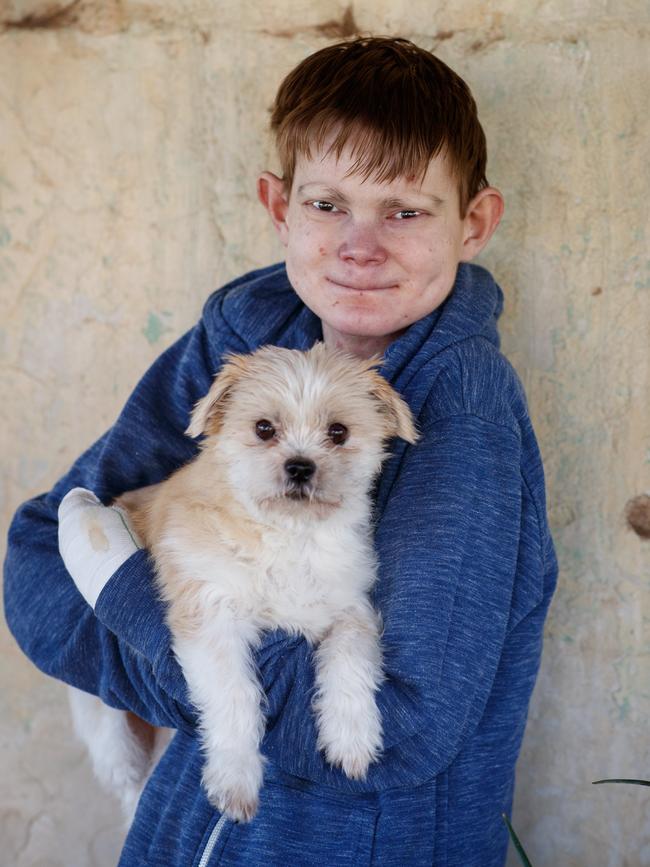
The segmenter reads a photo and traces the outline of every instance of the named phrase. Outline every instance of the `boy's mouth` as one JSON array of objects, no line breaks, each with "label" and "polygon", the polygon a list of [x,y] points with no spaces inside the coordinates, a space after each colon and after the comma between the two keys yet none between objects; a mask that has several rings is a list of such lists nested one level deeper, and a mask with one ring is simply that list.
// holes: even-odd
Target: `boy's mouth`
[{"label": "boy's mouth", "polygon": [[397,284],[391,283],[392,284],[362,283],[348,283],[330,278],[326,276],[326,280],[336,286],[354,291],[377,291],[396,288]]}]

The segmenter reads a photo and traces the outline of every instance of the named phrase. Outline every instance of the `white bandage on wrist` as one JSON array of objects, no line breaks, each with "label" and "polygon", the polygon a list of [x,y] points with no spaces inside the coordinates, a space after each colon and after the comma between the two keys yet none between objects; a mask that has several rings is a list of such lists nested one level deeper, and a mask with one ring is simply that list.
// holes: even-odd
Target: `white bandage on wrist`
[{"label": "white bandage on wrist", "polygon": [[125,561],[142,546],[128,520],[126,512],[118,506],[107,507],[89,490],[82,488],[73,488],[62,500],[58,510],[59,522],[59,550],[66,567],[77,587],[88,603],[94,608],[98,597],[105,584]]}]

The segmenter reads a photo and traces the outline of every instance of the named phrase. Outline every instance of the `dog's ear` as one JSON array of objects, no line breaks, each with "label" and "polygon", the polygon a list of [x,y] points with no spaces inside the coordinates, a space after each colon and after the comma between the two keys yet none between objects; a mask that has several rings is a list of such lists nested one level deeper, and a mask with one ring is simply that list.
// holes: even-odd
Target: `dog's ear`
[{"label": "dog's ear", "polygon": [[408,405],[397,392],[375,369],[367,371],[372,378],[371,393],[380,403],[381,410],[386,416],[388,423],[388,435],[399,437],[409,443],[414,444],[420,438],[416,429],[413,415]]},{"label": "dog's ear", "polygon": [[217,434],[221,427],[229,398],[236,384],[248,368],[243,356],[234,354],[225,355],[223,367],[216,375],[208,393],[196,403],[191,415],[190,423],[185,433],[192,438],[196,438],[203,434],[210,435]]}]

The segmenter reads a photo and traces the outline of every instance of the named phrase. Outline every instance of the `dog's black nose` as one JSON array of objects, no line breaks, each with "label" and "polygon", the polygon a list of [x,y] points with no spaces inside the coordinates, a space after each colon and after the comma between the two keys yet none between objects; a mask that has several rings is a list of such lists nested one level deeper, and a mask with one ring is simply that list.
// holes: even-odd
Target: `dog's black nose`
[{"label": "dog's black nose", "polygon": [[309,480],[316,470],[316,466],[314,462],[308,459],[302,458],[294,458],[286,461],[284,466],[289,478],[296,483],[303,483]]}]

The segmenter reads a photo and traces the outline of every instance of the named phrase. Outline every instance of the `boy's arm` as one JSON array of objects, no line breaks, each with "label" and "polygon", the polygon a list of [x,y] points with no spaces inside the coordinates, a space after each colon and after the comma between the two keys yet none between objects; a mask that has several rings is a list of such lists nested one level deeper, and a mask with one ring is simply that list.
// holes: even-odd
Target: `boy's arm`
[{"label": "boy's arm", "polygon": [[93,490],[105,503],[124,491],[159,481],[196,455],[196,444],[184,434],[193,404],[207,392],[222,352],[243,349],[236,336],[224,325],[218,339],[209,343],[203,320],[162,354],[141,380],[113,427],[82,456],[52,490],[21,505],[10,527],[4,571],[5,616],[12,633],[28,657],[47,674],[102,697],[109,704],[128,708],[153,722],[170,725],[183,724],[188,708],[184,679],[171,654],[162,605],[156,597],[151,566],[143,551],[131,557],[116,573],[128,579],[122,598],[112,598],[125,633],[115,633],[101,623],[76,589],[59,554],[57,512],[60,501],[70,489],[79,486]]},{"label": "boy's arm", "polygon": [[520,542],[522,505],[521,446],[518,431],[471,415],[441,419],[424,430],[421,444],[412,449],[382,519],[379,549],[382,575],[376,599],[384,614],[388,681],[378,700],[388,719],[385,745],[389,748],[418,733],[424,733],[442,769],[453,757],[463,737],[478,724],[489,696],[507,632]]}]

